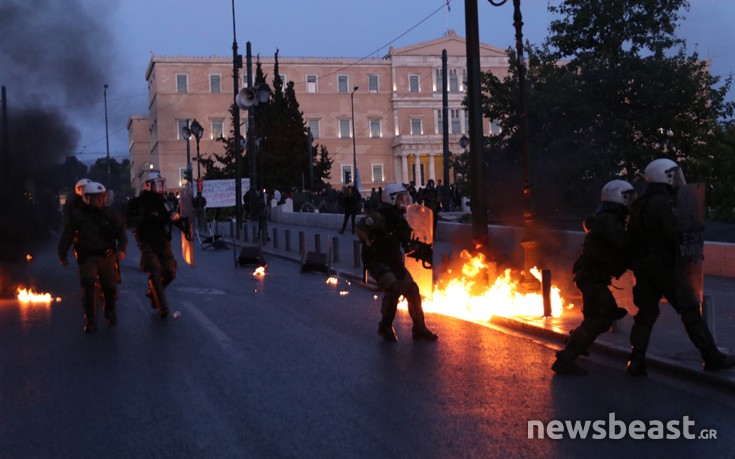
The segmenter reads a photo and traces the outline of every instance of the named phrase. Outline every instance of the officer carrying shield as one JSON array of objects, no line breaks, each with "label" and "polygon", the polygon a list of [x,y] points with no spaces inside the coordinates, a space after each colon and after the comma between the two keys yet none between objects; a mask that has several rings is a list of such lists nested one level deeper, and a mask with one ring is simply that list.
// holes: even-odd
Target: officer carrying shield
[{"label": "officer carrying shield", "polygon": [[356,225],[356,232],[362,243],[362,254],[363,264],[384,292],[381,308],[382,319],[378,327],[378,333],[385,341],[394,342],[398,340],[392,325],[397,309],[399,298],[402,294],[407,300],[409,313],[413,322],[412,337],[417,340],[436,341],[439,337],[426,327],[419,289],[404,264],[401,248],[408,248],[413,242],[411,238],[412,230],[404,217],[404,213],[409,202],[408,191],[400,184],[394,183],[386,186],[381,196],[381,203],[378,209],[363,217]]},{"label": "officer carrying shield", "polygon": [[166,295],[165,289],[174,279],[176,275],[177,264],[171,249],[171,236],[172,226],[178,226],[184,233],[188,231],[189,222],[174,209],[164,196],[165,180],[159,173],[154,171],[147,174],[143,183],[143,189],[139,196],[130,200],[126,209],[126,225],[132,228],[141,252],[140,268],[149,275],[147,296],[160,318],[165,319],[169,313],[169,306]]},{"label": "officer carrying shield", "polygon": [[677,277],[678,248],[677,213],[685,210],[677,207],[677,190],[686,184],[681,168],[672,160],[661,158],[650,162],[645,171],[645,190],[632,206],[629,227],[635,250],[632,266],[635,277],[635,285],[633,289],[633,300],[639,311],[635,316],[630,338],[632,347],[626,371],[633,375],[646,376],[645,356],[653,326],[659,314],[659,302],[663,296],[680,316],[689,338],[701,353],[704,371],[714,371],[735,366],[735,356],[729,356],[719,351],[711,333],[700,313],[700,301],[692,286],[680,285],[685,281]]}]

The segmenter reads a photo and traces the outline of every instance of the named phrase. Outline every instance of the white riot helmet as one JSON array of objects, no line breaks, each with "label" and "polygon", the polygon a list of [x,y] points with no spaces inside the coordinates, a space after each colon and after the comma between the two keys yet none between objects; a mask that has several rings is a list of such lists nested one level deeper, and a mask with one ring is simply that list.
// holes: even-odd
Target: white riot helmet
[{"label": "white riot helmet", "polygon": [[154,171],[146,174],[143,183],[143,191],[150,191],[162,194],[165,188],[165,179],[161,176],[160,172]]},{"label": "white riot helmet", "polygon": [[674,189],[679,187],[686,184],[683,172],[679,166],[672,160],[664,158],[659,158],[649,163],[645,170],[645,183],[659,183],[671,185]]},{"label": "white riot helmet", "polygon": [[408,206],[409,202],[408,190],[403,185],[396,183],[391,183],[384,188],[381,197],[381,201],[394,206],[400,209],[404,209]]},{"label": "white riot helmet", "polygon": [[83,178],[76,182],[75,187],[74,186],[76,195],[80,196],[81,197],[83,195],[85,186],[90,183],[92,183],[93,182],[89,179],[87,178]]},{"label": "white riot helmet", "polygon": [[601,192],[601,202],[612,202],[622,204],[629,207],[635,199],[636,195],[634,187],[626,181],[617,179],[619,180],[612,180],[604,185]]},{"label": "white riot helmet", "polygon": [[[95,182],[90,182],[84,186],[82,198],[85,204],[90,204],[92,196],[102,194],[105,199],[106,188],[101,183]],[[102,202],[104,205],[104,198]]]}]

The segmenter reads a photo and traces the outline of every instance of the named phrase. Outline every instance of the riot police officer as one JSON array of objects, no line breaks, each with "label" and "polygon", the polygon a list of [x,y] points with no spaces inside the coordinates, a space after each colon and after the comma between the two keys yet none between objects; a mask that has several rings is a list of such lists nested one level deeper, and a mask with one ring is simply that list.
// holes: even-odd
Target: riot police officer
[{"label": "riot police officer", "polygon": [[604,185],[601,192],[601,203],[593,215],[585,219],[584,226],[586,233],[581,254],[574,264],[573,270],[575,286],[582,293],[583,305],[583,322],[573,330],[565,348],[557,353],[557,358],[552,367],[553,372],[565,374],[586,374],[586,370],[578,365],[575,360],[577,356],[585,352],[600,334],[610,329],[614,320],[624,317],[628,313],[625,309],[619,308],[614,297],[609,288],[612,278],[619,278],[628,268],[630,260],[630,236],[625,228],[630,204],[635,200],[635,190],[631,184],[623,180],[613,180]]},{"label": "riot police officer", "polygon": [[146,175],[140,195],[130,200],[126,209],[126,225],[132,229],[141,253],[140,266],[142,270],[148,273],[148,289],[146,294],[149,298],[153,307],[161,319],[165,319],[169,313],[169,305],[166,295],[165,289],[174,279],[176,275],[177,264],[171,249],[171,236],[172,226],[182,227],[188,224],[167,200],[164,194],[165,180],[159,172],[152,171]]},{"label": "riot police officer", "polygon": [[84,187],[88,184],[92,182],[89,178],[82,178],[75,183],[75,195],[71,197],[64,207],[64,217],[65,221],[68,220],[69,216],[76,210],[80,208],[84,205],[83,199],[83,195]]},{"label": "riot police officer", "polygon": [[91,182],[83,187],[83,206],[71,213],[67,221],[58,246],[58,255],[62,265],[68,266],[67,254],[72,243],[76,238],[76,253],[82,290],[82,298],[85,320],[84,333],[93,333],[96,329],[96,316],[97,284],[99,283],[104,299],[104,314],[109,324],[114,325],[117,321],[115,305],[117,297],[118,267],[117,262],[124,259],[127,246],[127,237],[121,217],[111,208],[105,207],[106,189],[101,183]]},{"label": "riot police officer", "polygon": [[402,249],[411,244],[411,228],[403,215],[409,202],[408,192],[402,185],[396,183],[387,185],[383,191],[379,208],[362,218],[356,225],[356,232],[362,243],[362,258],[365,267],[384,292],[381,308],[381,320],[378,326],[378,333],[385,341],[394,342],[398,340],[392,324],[396,313],[399,298],[402,294],[407,300],[409,313],[413,322],[412,337],[418,340],[436,341],[439,337],[426,327],[419,289],[404,264]]},{"label": "riot police officer", "polygon": [[704,371],[714,371],[735,366],[735,356],[729,356],[719,351],[711,334],[700,313],[699,299],[686,286],[678,285],[676,270],[677,230],[677,189],[685,184],[684,176],[680,167],[672,160],[661,158],[651,162],[645,169],[645,190],[632,207],[629,227],[636,251],[632,266],[635,277],[633,300],[639,310],[635,316],[630,338],[632,347],[627,367],[628,374],[646,376],[645,357],[652,329],[659,314],[659,302],[664,296],[680,316],[689,338],[701,353]]}]

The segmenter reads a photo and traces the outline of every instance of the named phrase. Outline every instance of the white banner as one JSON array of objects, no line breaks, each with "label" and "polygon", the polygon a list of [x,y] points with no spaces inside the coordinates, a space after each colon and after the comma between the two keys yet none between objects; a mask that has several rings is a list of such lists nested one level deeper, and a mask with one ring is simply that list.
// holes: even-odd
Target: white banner
[{"label": "white banner", "polygon": [[[207,202],[206,208],[233,207],[236,205],[235,184],[235,179],[224,179],[220,180],[204,180],[202,193]],[[249,190],[249,177],[241,179],[242,195]],[[242,199],[241,195],[238,199]]]}]

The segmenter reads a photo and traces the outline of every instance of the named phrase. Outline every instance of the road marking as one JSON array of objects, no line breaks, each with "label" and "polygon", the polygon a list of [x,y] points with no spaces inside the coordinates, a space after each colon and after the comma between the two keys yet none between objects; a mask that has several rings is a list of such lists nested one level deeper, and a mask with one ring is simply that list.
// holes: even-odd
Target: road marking
[{"label": "road marking", "polygon": [[232,341],[229,337],[210,320],[191,302],[184,300],[183,305],[186,309],[187,314],[192,316],[203,325],[205,330],[211,334],[220,345],[225,349],[229,349]]}]

